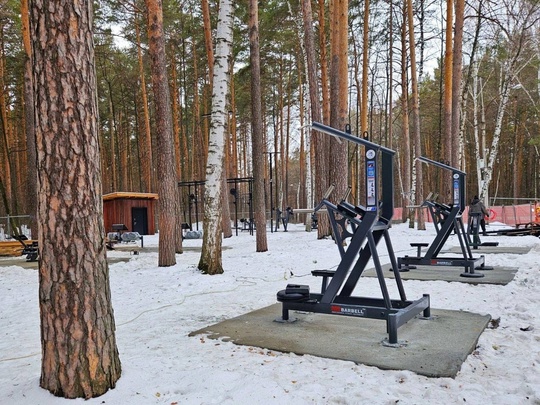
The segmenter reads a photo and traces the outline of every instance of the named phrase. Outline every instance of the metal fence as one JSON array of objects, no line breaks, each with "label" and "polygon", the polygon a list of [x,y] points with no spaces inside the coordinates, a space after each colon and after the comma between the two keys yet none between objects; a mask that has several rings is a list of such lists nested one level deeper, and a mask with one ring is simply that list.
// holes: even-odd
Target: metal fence
[{"label": "metal fence", "polygon": [[14,233],[23,234],[29,239],[32,239],[30,229],[28,225],[30,217],[29,215],[23,215],[9,216],[0,217],[0,241],[11,240]]},{"label": "metal fence", "polygon": [[[527,224],[533,222],[540,223],[540,202],[536,201],[529,201],[529,203],[493,206],[489,207],[490,214],[489,219],[490,222],[499,222],[513,226],[519,224]],[[402,208],[398,207],[394,209],[394,219],[400,219]],[[425,207],[424,209],[424,217],[427,222],[431,222],[431,217]],[[468,206],[463,213],[463,219],[466,224],[468,215]]]},{"label": "metal fence", "polygon": [[533,222],[540,222],[540,204],[537,202],[530,202],[527,204],[494,206],[490,208],[490,221],[498,221],[510,225],[525,224]]}]

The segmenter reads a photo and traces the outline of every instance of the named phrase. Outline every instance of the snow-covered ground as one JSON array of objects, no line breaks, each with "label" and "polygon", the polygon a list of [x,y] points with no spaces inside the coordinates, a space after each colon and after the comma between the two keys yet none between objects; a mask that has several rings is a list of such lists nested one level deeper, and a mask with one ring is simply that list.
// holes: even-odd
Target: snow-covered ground
[{"label": "snow-covered ground", "polygon": [[[15,266],[0,268],[0,404],[25,404],[38,405],[71,404],[296,404],[540,404],[540,240],[532,236],[508,237],[482,237],[483,241],[500,240],[500,246],[532,246],[528,254],[486,254],[486,265],[519,267],[515,279],[507,285],[473,285],[455,282],[403,281],[408,296],[417,297],[429,292],[433,308],[463,310],[490,315],[500,321],[498,328],[486,329],[480,337],[477,348],[466,360],[456,378],[429,378],[406,371],[385,371],[372,367],[311,356],[301,356],[207,339],[203,336],[188,337],[189,333],[214,323],[275,303],[276,292],[290,282],[300,282],[318,290],[321,280],[311,276],[311,270],[335,268],[340,261],[338,251],[332,240],[316,240],[316,232],[305,232],[303,225],[289,224],[289,232],[268,233],[269,252],[255,253],[255,237],[243,232],[224,241],[223,261],[225,273],[214,276],[202,275],[196,268],[201,253],[188,250],[177,258],[177,265],[169,268],[157,268],[157,253],[146,251],[135,257],[125,252],[109,252],[110,256],[128,257],[130,261],[110,265],[110,276],[117,331],[117,339],[123,370],[116,387],[100,397],[86,401],[56,398],[39,387],[40,365],[40,348],[37,271]],[[390,233],[397,256],[416,254],[409,242],[431,241],[436,233],[429,223],[427,232],[409,229],[407,224],[393,225]],[[362,278],[355,295],[380,296],[377,279]],[[145,247],[157,246],[157,236],[145,237]],[[184,240],[185,247],[200,247],[202,240]],[[447,246],[458,246],[458,239],[452,235]],[[388,256],[383,253],[382,262],[388,262]],[[390,289],[393,299],[397,291]]]}]

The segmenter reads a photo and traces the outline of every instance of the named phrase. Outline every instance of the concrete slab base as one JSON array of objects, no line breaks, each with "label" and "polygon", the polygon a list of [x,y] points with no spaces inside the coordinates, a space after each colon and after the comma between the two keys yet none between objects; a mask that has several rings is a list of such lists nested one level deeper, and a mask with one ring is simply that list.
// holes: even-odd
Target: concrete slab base
[{"label": "concrete slab base", "polygon": [[[513,279],[519,268],[495,266],[493,270],[475,270],[475,273],[484,274],[484,277],[474,278],[461,277],[460,274],[464,272],[464,267],[442,266],[417,266],[417,268],[404,272],[400,273],[402,280],[438,281],[460,282],[474,284],[485,284],[506,285]],[[386,264],[382,266],[383,268],[385,277],[390,278],[394,278],[394,274],[391,270],[391,264]],[[376,277],[375,269],[371,268],[364,271],[363,277]]]},{"label": "concrete slab base", "polygon": [[[477,253],[480,254],[528,254],[532,247],[533,246],[480,246],[476,250],[471,246],[471,251],[475,257]],[[461,253],[461,249],[459,246],[455,246],[447,250],[444,250],[444,252],[453,253]]]},{"label": "concrete slab base", "polygon": [[[202,246],[183,246],[183,251],[186,252],[201,252],[202,250]],[[148,247],[145,247],[142,251],[141,253],[145,253],[149,252],[154,253],[158,253],[159,249],[157,246],[152,246]],[[233,248],[229,246],[222,246],[222,250],[228,250]]]},{"label": "concrete slab base", "polygon": [[490,321],[490,316],[461,311],[431,309],[432,317],[428,319],[414,318],[398,330],[399,347],[390,347],[383,345],[387,337],[385,321],[362,318],[320,314],[291,312],[291,317],[298,319],[294,322],[282,323],[274,321],[281,317],[281,304],[278,303],[207,327],[193,332],[189,336],[204,334],[210,338],[231,341],[236,344],[263,348],[302,355],[307,354],[327,358],[344,360],[388,370],[407,370],[429,377],[455,377],[465,359],[475,348],[479,337]]},{"label": "concrete slab base", "polygon": [[[38,261],[28,262],[26,261],[25,257],[19,257],[15,258],[0,258],[0,268],[5,267],[14,266],[18,266],[27,269],[38,269]],[[119,257],[107,257],[107,263],[112,264],[123,262],[127,262],[131,259],[128,257],[123,258]]]}]

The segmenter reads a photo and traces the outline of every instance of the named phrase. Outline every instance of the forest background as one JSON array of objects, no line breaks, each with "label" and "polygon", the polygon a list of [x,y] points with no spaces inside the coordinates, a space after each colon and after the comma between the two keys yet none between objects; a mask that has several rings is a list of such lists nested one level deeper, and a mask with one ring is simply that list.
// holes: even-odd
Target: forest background
[{"label": "forest background", "polygon": [[[355,136],[362,136],[397,151],[396,207],[414,204],[415,183],[414,158],[420,154],[434,160],[451,163],[468,173],[466,186],[470,196],[496,197],[499,204],[517,203],[520,199],[537,200],[539,186],[540,32],[537,1],[516,0],[493,3],[482,0],[465,3],[462,13],[463,31],[460,77],[450,70],[456,38],[451,2],[419,1],[412,3],[415,48],[411,48],[405,2],[392,1],[348,2],[348,15],[332,19],[332,8],[327,1],[312,2],[317,72],[323,123],[330,123],[331,97],[326,96],[332,77],[332,20],[347,31],[347,106],[344,122]],[[112,1],[95,1],[94,30],[103,185],[103,193],[118,191],[155,192],[157,162],[154,112],[144,4]],[[264,161],[266,185],[273,178],[275,202],[266,201],[267,208],[310,207],[314,205],[312,170],[321,156],[315,154],[309,126],[313,118],[309,101],[308,76],[301,1],[263,1],[259,6],[262,113],[265,154],[256,158]],[[211,108],[211,84],[208,58],[218,13],[218,2],[165,0],[163,4],[168,73],[176,157],[175,173],[179,182],[205,180]],[[20,2],[2,0],[0,12],[0,216],[28,214],[28,158],[24,96],[25,52]],[[247,0],[235,2],[232,66],[225,154],[227,178],[252,177],[251,134],[251,98]],[[351,200],[363,202],[362,155],[356,146],[343,144],[337,152],[346,156],[347,184],[352,187]],[[440,172],[428,170],[420,179],[425,194],[432,191],[447,197],[449,185]],[[459,127],[452,130],[448,120],[452,75],[458,84]],[[417,99],[419,139],[415,139],[415,95]],[[481,190],[490,169],[489,189]]]}]

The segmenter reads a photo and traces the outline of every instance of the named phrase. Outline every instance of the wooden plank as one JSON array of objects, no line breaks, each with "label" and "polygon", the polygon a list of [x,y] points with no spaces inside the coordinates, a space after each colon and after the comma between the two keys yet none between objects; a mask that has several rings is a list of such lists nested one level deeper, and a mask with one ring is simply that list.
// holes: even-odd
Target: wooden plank
[{"label": "wooden plank", "polygon": [[[20,256],[22,253],[23,247],[21,243],[17,241],[0,241],[0,256]],[[32,242],[33,241],[29,240],[24,242],[28,244],[29,246]]]},{"label": "wooden plank", "polygon": [[158,199],[158,194],[154,193],[148,193],[128,192],[116,192],[103,195],[103,200],[106,201],[118,199],[145,199],[154,200]]},{"label": "wooden plank", "polygon": [[[314,208],[301,208],[303,209],[298,208],[297,209],[293,209],[293,214],[302,214],[313,213]],[[318,210],[321,212],[327,213],[327,212],[326,208],[322,208]]]}]

